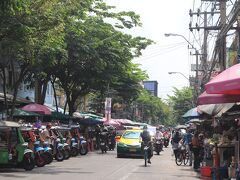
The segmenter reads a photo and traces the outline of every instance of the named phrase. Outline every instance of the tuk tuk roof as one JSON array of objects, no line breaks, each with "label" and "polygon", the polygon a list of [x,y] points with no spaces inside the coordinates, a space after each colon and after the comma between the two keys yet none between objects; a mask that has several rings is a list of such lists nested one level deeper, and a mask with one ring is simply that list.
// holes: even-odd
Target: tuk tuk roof
[{"label": "tuk tuk roof", "polygon": [[0,127],[20,127],[20,124],[16,122],[10,121],[0,121]]}]

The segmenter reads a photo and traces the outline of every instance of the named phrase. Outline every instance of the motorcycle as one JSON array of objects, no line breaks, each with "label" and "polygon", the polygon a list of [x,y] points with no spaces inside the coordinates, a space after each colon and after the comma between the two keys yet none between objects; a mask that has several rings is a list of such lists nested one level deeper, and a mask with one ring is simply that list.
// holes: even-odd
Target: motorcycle
[{"label": "motorcycle", "polygon": [[110,135],[108,141],[108,146],[109,150],[114,150],[116,145],[115,138],[114,136]]},{"label": "motorcycle", "polygon": [[167,148],[169,144],[169,138],[165,137],[164,138],[164,147]]},{"label": "motorcycle", "polygon": [[107,150],[107,144],[106,140],[101,138],[100,141],[100,148],[103,154],[105,152],[106,154]]},{"label": "motorcycle", "polygon": [[163,140],[161,139],[155,139],[154,145],[154,149],[158,156],[160,153],[163,149]]},{"label": "motorcycle", "polygon": [[83,136],[80,137],[79,146],[79,153],[82,155],[86,155],[88,152],[87,142]]}]

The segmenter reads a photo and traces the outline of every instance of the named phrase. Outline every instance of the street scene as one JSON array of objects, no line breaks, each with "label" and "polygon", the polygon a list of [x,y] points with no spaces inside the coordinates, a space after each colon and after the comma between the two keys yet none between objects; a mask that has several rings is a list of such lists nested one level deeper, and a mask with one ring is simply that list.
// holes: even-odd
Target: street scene
[{"label": "street scene", "polygon": [[173,179],[186,180],[197,180],[201,179],[199,174],[191,170],[190,166],[178,166],[175,164],[173,156],[171,156],[171,152],[170,148],[166,148],[161,155],[154,155],[151,166],[144,167],[144,163],[143,159],[139,158],[116,158],[116,152],[111,151],[106,154],[102,155],[99,151],[89,153],[88,156],[81,156],[74,158],[68,160],[63,162],[55,162],[42,168],[36,168],[32,171],[28,172],[18,169],[0,169],[0,178],[8,180],[25,178],[23,179],[33,179],[37,180],[54,178],[59,180],[69,178],[67,179],[74,178],[84,179],[95,180],[93,179],[101,180],[105,179],[108,180],[117,179],[122,180],[131,179],[135,180],[140,179],[164,179],[169,180]]},{"label": "street scene", "polygon": [[142,179],[159,180],[240,180],[240,0],[174,0],[170,1],[150,0],[0,0],[0,180],[23,179],[35,180],[55,178],[60,180],[74,178],[89,180],[138,180]]}]

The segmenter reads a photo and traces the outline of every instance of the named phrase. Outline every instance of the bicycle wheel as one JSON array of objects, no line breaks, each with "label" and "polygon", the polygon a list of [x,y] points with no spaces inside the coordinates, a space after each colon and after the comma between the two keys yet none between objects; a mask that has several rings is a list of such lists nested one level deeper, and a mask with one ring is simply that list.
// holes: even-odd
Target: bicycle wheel
[{"label": "bicycle wheel", "polygon": [[182,163],[183,158],[183,154],[180,152],[178,152],[175,160],[176,164],[176,165],[180,166]]},{"label": "bicycle wheel", "polygon": [[186,150],[184,153],[184,156],[183,161],[184,165],[188,165],[187,164],[189,161],[189,154]]}]

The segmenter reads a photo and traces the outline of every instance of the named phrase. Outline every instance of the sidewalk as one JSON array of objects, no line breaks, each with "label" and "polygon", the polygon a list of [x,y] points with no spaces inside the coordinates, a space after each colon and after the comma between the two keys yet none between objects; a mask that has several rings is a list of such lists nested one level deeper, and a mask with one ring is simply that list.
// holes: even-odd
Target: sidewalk
[{"label": "sidewalk", "polygon": [[164,148],[164,150],[165,151],[161,152],[160,156],[154,154],[152,161],[153,166],[152,164],[153,171],[157,172],[158,171],[162,176],[161,180],[171,180],[175,179],[184,180],[198,180],[200,179],[205,180],[205,178],[201,178],[200,174],[197,172],[195,172],[191,166],[183,166],[185,165],[178,166],[176,165],[174,156],[172,154],[172,150],[170,145],[168,148]]}]

